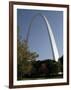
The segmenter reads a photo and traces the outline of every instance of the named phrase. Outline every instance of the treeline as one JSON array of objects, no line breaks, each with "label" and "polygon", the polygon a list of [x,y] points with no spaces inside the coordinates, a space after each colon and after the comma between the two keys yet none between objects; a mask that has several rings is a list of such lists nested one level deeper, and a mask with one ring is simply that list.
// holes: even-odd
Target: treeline
[{"label": "treeline", "polygon": [[63,55],[59,60],[57,63],[55,60],[49,60],[51,59],[40,61],[34,61],[36,62],[32,63],[33,67],[31,74],[32,77],[40,77],[38,76],[42,77],[47,78],[45,77],[50,78],[56,77],[54,78],[62,77],[62,74],[59,74],[59,72],[63,73],[63,64],[62,63],[63,59]]},{"label": "treeline", "polygon": [[[30,61],[30,62],[28,62],[30,64],[26,66],[26,70],[25,71],[22,71],[22,69],[20,69],[20,71],[18,71],[18,80],[22,80],[22,79],[37,79],[37,78],[62,78],[63,77],[63,56],[58,60],[58,62],[55,61],[55,60],[50,60],[49,58],[48,60],[43,60],[43,61],[41,61],[39,60],[39,61]],[[24,65],[23,68],[25,68]],[[27,71],[27,69],[30,69]],[[61,74],[58,73],[61,72]],[[28,67],[31,67],[31,68]],[[18,67],[20,67],[18,66]],[[19,69],[18,70],[19,70]]]}]

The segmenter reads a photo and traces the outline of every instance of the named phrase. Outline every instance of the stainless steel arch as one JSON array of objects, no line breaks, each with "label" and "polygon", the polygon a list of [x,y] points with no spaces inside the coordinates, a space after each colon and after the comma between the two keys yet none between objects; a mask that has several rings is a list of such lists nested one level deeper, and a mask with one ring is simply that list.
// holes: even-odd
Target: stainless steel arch
[{"label": "stainless steel arch", "polygon": [[42,13],[37,13],[37,14],[33,16],[30,24],[29,25],[29,26],[26,38],[26,42],[28,43],[29,38],[30,34],[31,26],[34,20],[38,15],[42,17],[45,22],[48,34],[49,35],[50,43],[52,49],[53,59],[56,61],[58,61],[59,57],[59,53],[57,47],[54,36],[52,30],[52,29],[49,23],[47,18],[45,18],[47,17],[41,14]]}]

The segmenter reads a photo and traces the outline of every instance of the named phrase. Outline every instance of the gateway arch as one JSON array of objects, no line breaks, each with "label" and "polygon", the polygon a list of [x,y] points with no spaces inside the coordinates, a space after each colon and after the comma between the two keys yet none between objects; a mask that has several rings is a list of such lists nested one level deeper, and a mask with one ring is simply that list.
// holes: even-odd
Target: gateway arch
[{"label": "gateway arch", "polygon": [[47,31],[49,36],[51,48],[52,50],[53,59],[56,61],[58,61],[59,57],[59,53],[58,50],[54,36],[53,31],[52,33],[52,29],[48,20],[48,18],[40,13],[36,13],[38,14],[35,14],[32,18],[31,22],[30,22],[27,34],[26,39],[26,43],[28,43],[29,38],[32,24],[34,20],[35,20],[37,16],[41,16],[44,21],[46,25]]}]

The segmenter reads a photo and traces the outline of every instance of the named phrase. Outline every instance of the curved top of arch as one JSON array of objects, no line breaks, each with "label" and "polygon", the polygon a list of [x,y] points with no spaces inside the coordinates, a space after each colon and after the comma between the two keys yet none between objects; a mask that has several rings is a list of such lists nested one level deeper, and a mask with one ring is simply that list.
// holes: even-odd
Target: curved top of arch
[{"label": "curved top of arch", "polygon": [[45,21],[43,22],[46,22],[43,15],[40,13],[36,13],[38,14],[35,14],[32,18],[28,28],[28,31],[26,37],[26,41],[28,42],[30,34],[31,27],[33,22],[36,18],[38,16],[43,17],[41,18]]}]

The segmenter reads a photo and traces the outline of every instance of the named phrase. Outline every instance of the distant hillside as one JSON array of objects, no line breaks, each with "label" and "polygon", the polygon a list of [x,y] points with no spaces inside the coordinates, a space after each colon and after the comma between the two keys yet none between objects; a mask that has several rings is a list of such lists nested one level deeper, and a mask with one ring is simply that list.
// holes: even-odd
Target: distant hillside
[{"label": "distant hillside", "polygon": [[[49,61],[53,61],[54,63],[55,60],[50,59],[47,59],[43,60],[39,60],[35,62],[39,62],[43,63]],[[61,60],[60,61],[63,65],[63,56],[62,56],[57,60]]]},{"label": "distant hillside", "polygon": [[[42,63],[51,62],[57,62],[54,60],[50,59],[47,59],[43,60],[39,60],[35,62],[39,63],[38,62]],[[63,56],[62,56],[57,60],[61,62],[62,65],[63,63]]]}]

